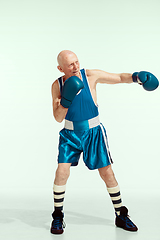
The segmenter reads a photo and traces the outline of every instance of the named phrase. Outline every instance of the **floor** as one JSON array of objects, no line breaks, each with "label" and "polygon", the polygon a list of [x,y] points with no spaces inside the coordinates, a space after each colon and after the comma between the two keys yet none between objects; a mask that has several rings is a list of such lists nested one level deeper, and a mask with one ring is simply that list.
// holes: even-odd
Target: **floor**
[{"label": "floor", "polygon": [[0,233],[1,239],[6,240],[12,239],[13,240],[44,240],[57,239],[70,240],[74,239],[79,240],[85,239],[118,240],[143,240],[141,239],[150,240],[160,240],[159,225],[160,222],[158,213],[160,213],[159,206],[160,195],[157,195],[154,191],[151,193],[125,190],[123,197],[127,203],[132,221],[135,222],[139,229],[139,232],[128,232],[122,229],[115,227],[114,222],[114,213],[111,202],[107,193],[104,193],[104,189],[100,189],[95,192],[94,189],[81,189],[78,191],[75,189],[68,189],[65,200],[65,218],[66,226],[64,234],[57,236],[51,234],[49,230],[50,228],[52,208],[52,194],[50,189],[1,189],[0,222]]}]

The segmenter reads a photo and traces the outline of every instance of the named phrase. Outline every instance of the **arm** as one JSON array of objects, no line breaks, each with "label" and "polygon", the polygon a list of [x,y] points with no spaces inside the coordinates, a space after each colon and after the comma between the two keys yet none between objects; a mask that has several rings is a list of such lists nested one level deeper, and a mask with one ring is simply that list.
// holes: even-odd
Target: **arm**
[{"label": "arm", "polygon": [[61,98],[58,82],[59,81],[55,81],[52,85],[51,91],[52,95],[52,98],[53,102],[52,100],[53,109],[53,113],[54,117],[57,122],[62,122],[66,115],[67,114],[68,108],[65,108],[60,104]]},{"label": "arm", "polygon": [[53,113],[55,118],[58,122],[62,122],[65,117],[67,113],[68,109],[72,103],[76,95],[84,86],[83,82],[78,77],[74,76],[72,76],[65,81],[62,91],[62,95],[61,97],[59,88],[58,84],[58,81],[55,81],[52,85],[52,89],[53,107]]},{"label": "arm", "polygon": [[158,80],[152,73],[145,71],[141,71],[138,73],[139,72],[134,72],[132,76],[133,82],[136,82],[143,86],[144,89],[148,91],[152,91],[156,89],[159,85],[159,81]]},{"label": "arm", "polygon": [[104,83],[109,84],[126,83],[133,83],[132,76],[132,74],[126,73],[117,74],[113,73],[109,73],[101,70],[87,70],[87,75],[92,78],[94,79],[95,83]]}]

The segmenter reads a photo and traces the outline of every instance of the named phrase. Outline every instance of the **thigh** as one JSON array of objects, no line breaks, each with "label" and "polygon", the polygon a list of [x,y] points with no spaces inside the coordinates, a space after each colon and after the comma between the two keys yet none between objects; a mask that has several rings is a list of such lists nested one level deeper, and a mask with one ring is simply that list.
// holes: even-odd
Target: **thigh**
[{"label": "thigh", "polygon": [[101,126],[100,125],[96,127],[91,129],[90,129],[88,134],[86,134],[86,136],[84,140],[83,149],[84,147],[84,154],[83,152],[84,159],[83,159],[88,168],[92,170],[95,169],[97,169],[110,165],[111,163],[110,157],[107,144],[106,143],[106,136],[103,134]]},{"label": "thigh", "polygon": [[59,146],[58,161],[59,165],[61,163],[71,163],[73,167],[77,165],[82,151],[80,147],[81,146],[80,141],[80,140],[77,136],[73,131],[63,129],[60,133]]}]

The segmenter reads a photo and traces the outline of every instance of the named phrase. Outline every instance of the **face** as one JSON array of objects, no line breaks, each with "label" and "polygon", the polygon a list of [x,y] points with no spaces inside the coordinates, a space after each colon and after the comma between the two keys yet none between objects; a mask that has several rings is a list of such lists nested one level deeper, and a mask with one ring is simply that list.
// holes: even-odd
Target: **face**
[{"label": "face", "polygon": [[68,78],[72,76],[76,76],[80,78],[81,77],[80,70],[80,66],[79,61],[77,57],[74,53],[70,53],[72,54],[66,54],[61,60],[61,66],[58,66],[58,69],[65,74],[66,78]]}]

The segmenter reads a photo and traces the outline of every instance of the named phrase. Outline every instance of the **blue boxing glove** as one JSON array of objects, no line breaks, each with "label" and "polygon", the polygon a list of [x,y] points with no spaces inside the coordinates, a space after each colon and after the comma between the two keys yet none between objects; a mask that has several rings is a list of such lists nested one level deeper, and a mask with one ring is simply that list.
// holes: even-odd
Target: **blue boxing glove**
[{"label": "blue boxing glove", "polygon": [[141,85],[142,85],[144,89],[148,91],[152,91],[156,89],[159,85],[159,81],[158,80],[152,73],[144,71],[140,71],[138,74],[138,72],[134,72],[132,76],[133,82],[137,82]]},{"label": "blue boxing glove", "polygon": [[69,78],[64,82],[64,85],[62,91],[61,105],[66,108],[69,108],[72,102],[76,95],[80,90],[84,88],[84,85],[81,79],[75,76],[73,76]]}]

